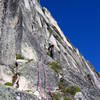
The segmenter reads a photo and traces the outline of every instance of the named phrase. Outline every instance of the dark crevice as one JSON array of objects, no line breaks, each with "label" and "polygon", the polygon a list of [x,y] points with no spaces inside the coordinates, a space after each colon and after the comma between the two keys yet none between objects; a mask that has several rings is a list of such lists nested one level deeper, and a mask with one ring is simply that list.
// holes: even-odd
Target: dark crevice
[{"label": "dark crevice", "polygon": [[12,15],[14,17],[16,13],[18,6],[19,0],[10,0],[9,4],[9,8]]},{"label": "dark crevice", "polygon": [[6,16],[7,9],[8,5],[8,0],[4,0],[4,4],[3,2],[4,6],[3,12],[4,16],[2,17],[2,21],[3,25],[2,23],[3,26]]},{"label": "dark crevice", "polygon": [[8,6],[8,0],[4,0],[4,12],[5,14]]}]

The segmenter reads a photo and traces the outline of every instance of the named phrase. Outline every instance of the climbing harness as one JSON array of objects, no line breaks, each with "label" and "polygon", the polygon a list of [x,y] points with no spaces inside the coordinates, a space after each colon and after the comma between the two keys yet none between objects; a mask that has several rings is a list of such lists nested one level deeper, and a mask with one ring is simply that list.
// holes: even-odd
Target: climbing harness
[{"label": "climbing harness", "polygon": [[[42,92],[44,91],[42,90],[42,88],[43,90],[41,81],[40,76],[40,64],[41,63],[44,75],[44,76],[46,80],[46,85],[48,89],[50,95],[52,99],[53,100],[54,100],[53,95],[50,89],[50,85],[48,81],[48,76],[46,70],[45,65],[42,60],[42,57],[40,62],[39,64],[38,62],[38,67],[37,65],[38,69],[38,84],[40,88],[40,92],[41,100],[44,100],[44,97]],[[37,88],[38,90],[38,85]]]}]

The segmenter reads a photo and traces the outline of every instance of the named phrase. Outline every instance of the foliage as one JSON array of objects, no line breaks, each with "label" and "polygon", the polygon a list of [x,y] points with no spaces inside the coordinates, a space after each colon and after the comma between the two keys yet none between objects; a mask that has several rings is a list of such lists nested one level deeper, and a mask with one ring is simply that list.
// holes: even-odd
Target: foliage
[{"label": "foliage", "polygon": [[59,86],[59,88],[61,91],[62,92],[65,94],[67,93],[73,95],[77,94],[76,93],[76,92],[80,92],[81,91],[79,87],[77,86],[72,86],[66,87],[64,83],[64,79],[60,79]]},{"label": "foliage", "polygon": [[16,54],[16,59],[24,59],[24,57],[20,54]]},{"label": "foliage", "polygon": [[60,96],[56,93],[54,93],[54,100],[60,100],[59,97]]},{"label": "foliage", "polygon": [[61,78],[58,84],[60,90],[64,93],[65,93],[65,88],[66,88],[64,83],[64,79],[62,78]]},{"label": "foliage", "polygon": [[27,92],[32,92],[32,90],[24,90]]},{"label": "foliage", "polygon": [[52,62],[49,64],[54,71],[58,74],[61,70],[61,67],[59,63],[54,61],[55,62]]},{"label": "foliage", "polygon": [[71,100],[67,97],[64,97],[64,100]]},{"label": "foliage", "polygon": [[26,63],[27,64],[33,61],[33,59],[29,59]]},{"label": "foliage", "polygon": [[8,82],[6,82],[5,85],[8,86],[12,86],[12,83]]},{"label": "foliage", "polygon": [[65,89],[66,93],[72,94],[70,95],[75,95],[76,93],[81,91],[79,87],[77,86],[71,86],[67,88],[66,87],[66,91]]},{"label": "foliage", "polygon": [[71,99],[67,97],[62,95],[63,96],[60,96],[59,93],[54,93],[53,96],[54,96],[54,100],[61,100],[61,97],[64,99],[62,100],[69,100]]}]

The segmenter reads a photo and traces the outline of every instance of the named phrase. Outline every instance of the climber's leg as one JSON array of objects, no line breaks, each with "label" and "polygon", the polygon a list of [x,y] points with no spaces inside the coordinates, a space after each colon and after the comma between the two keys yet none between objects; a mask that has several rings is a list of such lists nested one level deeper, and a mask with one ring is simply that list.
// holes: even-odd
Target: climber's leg
[{"label": "climber's leg", "polygon": [[54,58],[53,51],[51,51],[50,54],[51,57]]}]

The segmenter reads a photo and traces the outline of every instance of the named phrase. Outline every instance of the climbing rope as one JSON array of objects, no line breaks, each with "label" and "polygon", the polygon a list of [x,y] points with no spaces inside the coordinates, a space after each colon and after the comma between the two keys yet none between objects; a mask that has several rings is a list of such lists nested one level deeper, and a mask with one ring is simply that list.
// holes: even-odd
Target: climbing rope
[{"label": "climbing rope", "polygon": [[48,81],[48,76],[46,70],[45,65],[42,61],[42,64],[45,76],[46,80],[46,84],[49,92],[52,99],[53,100],[54,100],[53,95],[50,89],[50,85]]},{"label": "climbing rope", "polygon": [[[41,100],[44,100],[44,98],[42,94],[42,85],[40,77],[40,63],[37,64],[38,70],[38,84],[40,88],[40,92]],[[38,87],[37,88],[38,90]]]},{"label": "climbing rope", "polygon": [[[54,100],[53,94],[52,93],[50,89],[50,85],[48,81],[48,76],[46,70],[45,65],[42,60],[42,57],[40,62],[39,64],[38,62],[38,67],[37,65],[38,69],[38,84],[40,88],[40,92],[41,100],[44,100],[43,92],[42,87],[42,85],[40,77],[40,64],[41,63],[44,75],[44,76],[46,80],[46,85],[50,94],[50,95],[52,99],[53,100]],[[38,85],[37,88],[38,90]]]}]

